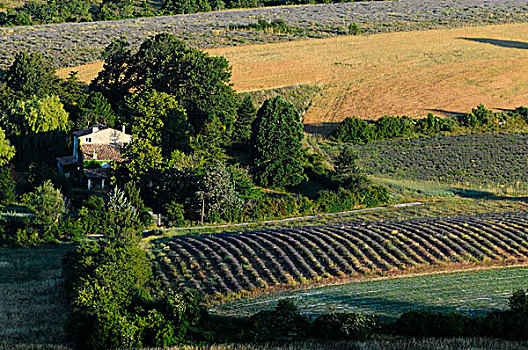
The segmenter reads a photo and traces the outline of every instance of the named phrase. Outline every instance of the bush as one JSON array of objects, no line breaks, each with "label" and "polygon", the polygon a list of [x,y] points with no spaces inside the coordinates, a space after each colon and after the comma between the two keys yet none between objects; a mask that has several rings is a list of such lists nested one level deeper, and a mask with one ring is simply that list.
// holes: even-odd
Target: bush
[{"label": "bush", "polygon": [[356,117],[346,117],[341,123],[331,137],[337,141],[345,142],[349,142],[357,144],[361,144],[366,143],[374,139],[373,129],[367,121],[360,119]]},{"label": "bush", "polygon": [[348,33],[351,35],[358,35],[362,33],[362,31],[360,27],[356,22],[352,22],[351,24],[350,22],[348,29]]},{"label": "bush", "polygon": [[331,313],[327,314],[323,314],[314,320],[313,327],[316,336],[320,338],[335,340],[357,340],[364,341],[372,338],[373,335],[378,331],[379,327],[378,321],[376,317],[353,313]]},{"label": "bush", "polygon": [[395,327],[398,334],[416,337],[457,337],[478,335],[479,331],[474,329],[475,322],[470,316],[455,312],[451,313],[436,313],[425,310],[414,310],[404,313],[396,322]]},{"label": "bush", "polygon": [[385,116],[375,121],[375,127],[374,134],[376,135],[376,139],[389,139],[399,137],[408,136],[413,133],[415,121],[410,118],[406,116],[400,117],[393,117]]},{"label": "bush", "polygon": [[452,131],[454,127],[452,119],[442,118],[435,116],[431,113],[429,113],[426,118],[418,120],[416,123],[415,131],[428,135],[434,134],[445,131]]},{"label": "bush", "polygon": [[165,206],[165,207],[167,218],[167,225],[172,226],[181,226],[185,223],[184,212],[184,208],[182,204],[175,202],[177,201],[173,201],[169,203]]}]

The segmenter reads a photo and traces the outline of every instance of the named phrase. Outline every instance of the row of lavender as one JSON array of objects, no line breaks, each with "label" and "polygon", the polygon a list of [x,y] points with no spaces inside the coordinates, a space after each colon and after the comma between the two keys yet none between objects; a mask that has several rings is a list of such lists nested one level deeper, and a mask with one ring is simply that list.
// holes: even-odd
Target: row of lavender
[{"label": "row of lavender", "polygon": [[526,212],[508,214],[436,219],[425,219],[397,222],[386,222],[267,230],[248,233],[238,233],[179,237],[154,241],[152,251],[158,272],[167,282],[198,290],[210,296],[227,295],[231,293],[294,283],[315,281],[330,277],[339,278],[388,273],[406,270],[414,267],[419,268],[457,263],[506,262],[528,261],[528,218]]}]

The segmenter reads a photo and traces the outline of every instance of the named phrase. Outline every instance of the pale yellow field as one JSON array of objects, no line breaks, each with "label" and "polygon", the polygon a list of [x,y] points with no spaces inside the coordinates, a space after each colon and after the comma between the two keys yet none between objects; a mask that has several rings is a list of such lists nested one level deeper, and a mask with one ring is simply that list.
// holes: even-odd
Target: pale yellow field
[{"label": "pale yellow field", "polygon": [[[321,96],[317,97],[304,119],[307,124],[333,123],[354,115],[364,118],[376,118],[383,115],[407,115],[421,118],[431,111],[439,115],[466,112],[481,103],[492,109],[508,109],[528,104],[528,24],[510,24],[503,25],[381,34],[366,36],[354,36],[221,48],[208,50],[211,54],[225,56],[233,67],[233,83],[237,92],[274,88],[299,84],[319,84],[323,87]],[[88,81],[100,70],[101,64],[93,64],[79,70],[82,79]]]}]

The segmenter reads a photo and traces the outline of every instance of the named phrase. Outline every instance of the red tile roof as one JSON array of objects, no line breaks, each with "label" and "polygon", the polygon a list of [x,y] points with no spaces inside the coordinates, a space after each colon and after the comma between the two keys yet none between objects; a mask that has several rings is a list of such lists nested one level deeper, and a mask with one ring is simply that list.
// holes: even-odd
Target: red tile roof
[{"label": "red tile roof", "polygon": [[[121,154],[119,147],[111,145],[101,144],[82,144],[81,147],[81,152],[84,160],[95,160],[118,161],[122,161]],[[94,150],[96,154],[96,157],[94,157]]]}]

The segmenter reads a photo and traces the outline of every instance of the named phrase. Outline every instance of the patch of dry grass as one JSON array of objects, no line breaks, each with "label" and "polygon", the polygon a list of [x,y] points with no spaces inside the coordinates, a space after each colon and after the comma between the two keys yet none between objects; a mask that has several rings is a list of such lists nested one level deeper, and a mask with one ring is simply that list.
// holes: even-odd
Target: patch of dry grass
[{"label": "patch of dry grass", "polygon": [[[390,33],[365,36],[351,36],[212,49],[208,50],[211,54],[226,57],[233,67],[233,81],[235,89],[240,92],[272,89],[301,84],[322,86],[321,94],[315,97],[305,117],[305,124],[337,123],[347,116],[358,116],[369,119],[386,115],[408,115],[414,117],[425,117],[430,111],[440,116],[467,112],[481,103],[492,109],[508,109],[528,104],[528,82],[528,23],[475,27],[470,27],[423,31]],[[81,80],[90,81],[100,69],[101,62],[75,68],[79,70]],[[62,70],[59,75],[66,76],[69,70]]]}]

